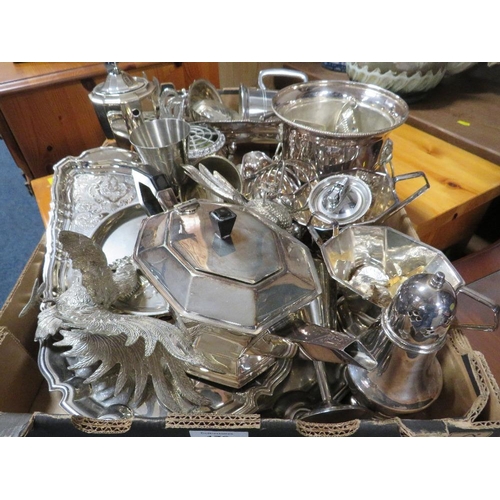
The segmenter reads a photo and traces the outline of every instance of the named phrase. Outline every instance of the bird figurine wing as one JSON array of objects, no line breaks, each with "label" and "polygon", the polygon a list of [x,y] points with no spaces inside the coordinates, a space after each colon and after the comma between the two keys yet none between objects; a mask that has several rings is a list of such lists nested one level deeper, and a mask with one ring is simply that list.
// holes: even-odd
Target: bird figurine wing
[{"label": "bird figurine wing", "polygon": [[148,381],[152,382],[157,397],[170,411],[186,410],[186,405],[202,406],[208,403],[206,399],[195,391],[186,371],[190,364],[219,372],[224,368],[219,362],[209,356],[197,351],[187,330],[159,318],[115,312],[109,308],[121,294],[131,290],[138,275],[129,268],[126,260],[115,266],[109,266],[104,252],[87,236],[69,231],[61,231],[60,240],[63,248],[71,259],[73,268],[81,273],[81,280],[76,280],[47,307],[40,311],[36,339],[43,340],[58,333],[64,338],[55,344],[72,348],[64,354],[74,359],[69,369],[98,367],[86,381],[91,383],[101,379],[117,364],[121,367],[114,393],[118,393],[127,385],[135,386],[131,404],[137,404],[143,399]]}]

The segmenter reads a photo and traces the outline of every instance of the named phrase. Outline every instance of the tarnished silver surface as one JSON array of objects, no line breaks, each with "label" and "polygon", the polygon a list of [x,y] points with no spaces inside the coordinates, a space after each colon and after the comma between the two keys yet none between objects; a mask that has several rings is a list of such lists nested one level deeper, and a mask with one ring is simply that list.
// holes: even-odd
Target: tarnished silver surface
[{"label": "tarnished silver surface", "polygon": [[[274,359],[243,353],[249,340],[239,343],[239,353],[229,352],[230,362],[239,366],[231,366],[224,357],[224,346],[219,335],[217,345],[208,350],[202,343],[210,332],[201,325],[188,327],[181,322],[173,323],[147,316],[130,315],[113,312],[110,307],[121,296],[129,294],[138,284],[137,269],[132,261],[128,260],[115,269],[109,266],[102,250],[89,237],[70,231],[61,231],[59,239],[64,252],[68,254],[75,272],[75,279],[68,289],[55,298],[45,302],[39,315],[35,338],[42,343],[39,361],[50,381],[55,377],[45,363],[47,345],[60,350],[60,355],[67,360],[66,369],[79,379],[78,389],[85,388],[104,405],[102,411],[108,418],[117,404],[126,407],[133,414],[145,403],[153,404],[155,397],[158,405],[168,412],[189,412],[212,411],[212,401],[194,388],[194,381],[186,374],[190,371],[220,374],[218,382],[229,380],[228,368],[233,369],[237,387],[256,378],[275,363]],[[75,387],[70,386],[65,393],[72,395]],[[230,337],[228,345],[236,343]],[[70,406],[78,402],[68,401]],[[247,378],[238,379],[238,374]]]},{"label": "tarnished silver surface", "polygon": [[71,231],[61,231],[59,238],[62,249],[68,256],[76,273],[80,274],[63,294],[44,302],[39,314],[35,340],[42,341],[51,336],[63,336],[55,345],[72,348],[63,355],[77,359],[68,369],[87,368],[93,370],[83,383],[97,382],[111,370],[119,366],[115,394],[119,394],[128,383],[134,388],[129,405],[133,409],[142,402],[147,385],[152,383],[157,398],[169,411],[188,411],[192,406],[199,407],[207,403],[194,389],[186,373],[188,367],[192,365],[217,370],[222,366],[210,356],[194,349],[190,338],[184,329],[163,320],[147,316],[121,314],[110,310],[117,299],[133,293],[139,284],[136,266],[131,259],[115,267],[109,267],[104,251],[88,237]]},{"label": "tarnished silver surface", "polygon": [[[85,384],[85,379],[91,375],[94,367],[70,369],[70,365],[74,363],[76,359],[64,354],[67,348],[55,345],[54,338],[50,337],[42,343],[39,358],[39,368],[48,382],[50,390],[61,391],[61,407],[71,414],[94,418],[123,418],[124,411],[130,416],[149,418],[168,416],[169,411],[160,403],[156,395],[151,394],[151,387],[146,387],[142,404],[133,410],[129,408],[130,401],[134,394],[134,387],[127,382],[119,393],[115,393],[118,377],[117,371],[110,371],[98,381]],[[243,414],[259,412],[266,398],[271,398],[276,390],[287,378],[292,368],[293,359],[279,359],[272,367],[242,389],[233,389],[221,386],[199,379],[192,379],[194,391],[201,397],[208,401],[208,407],[204,410],[219,414]],[[120,341],[119,337],[113,340]]]},{"label": "tarnished silver surface", "polygon": [[198,352],[208,355],[222,365],[216,370],[209,370],[200,364],[189,367],[187,372],[198,378],[222,385],[226,387],[239,389],[246,385],[272,366],[277,361],[272,352],[268,356],[253,352],[248,348],[254,338],[250,336],[239,334],[226,329],[219,328],[199,323],[190,327],[190,336],[193,347]]},{"label": "tarnished silver surface", "polygon": [[243,120],[239,119],[220,121],[209,121],[207,120],[195,122],[198,123],[210,123],[224,134],[226,138],[226,143],[233,144],[266,144],[275,145],[279,142],[281,135],[279,126],[280,121],[274,114],[261,120]]},{"label": "tarnished silver surface", "polygon": [[[47,246],[43,272],[43,281],[45,285],[44,300],[56,297],[66,290],[73,282],[73,271],[71,263],[61,249],[59,242],[59,235],[62,230],[73,231],[90,237],[102,247],[110,264],[117,259],[132,256],[140,223],[146,216],[139,204],[132,174],[133,169],[141,169],[140,159],[136,153],[118,148],[110,147],[102,147],[83,152],[79,157],[68,157],[55,165],[52,189],[52,200],[47,231]],[[137,291],[122,302],[116,302],[115,307],[123,312],[132,312],[136,314],[161,315],[169,312],[169,305],[150,283],[142,276],[141,286]]]}]

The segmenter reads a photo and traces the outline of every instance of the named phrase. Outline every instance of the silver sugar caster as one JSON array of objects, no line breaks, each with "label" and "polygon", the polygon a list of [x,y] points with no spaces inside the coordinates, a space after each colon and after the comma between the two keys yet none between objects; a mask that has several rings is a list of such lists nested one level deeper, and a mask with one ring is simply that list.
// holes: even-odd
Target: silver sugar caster
[{"label": "silver sugar caster", "polygon": [[348,366],[346,371],[348,382],[355,400],[371,409],[387,416],[411,414],[426,409],[439,397],[443,386],[443,374],[437,354],[446,343],[448,332],[457,314],[457,293],[441,270],[434,273],[421,273],[408,278],[400,287],[389,305],[383,309],[379,319],[360,335],[359,339],[372,354],[377,361],[377,367],[370,371],[358,366]]}]

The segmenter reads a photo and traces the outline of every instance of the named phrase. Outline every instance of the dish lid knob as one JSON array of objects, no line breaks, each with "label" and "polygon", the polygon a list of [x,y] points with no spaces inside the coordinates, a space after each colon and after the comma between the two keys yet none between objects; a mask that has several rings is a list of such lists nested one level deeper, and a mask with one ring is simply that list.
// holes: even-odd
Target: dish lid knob
[{"label": "dish lid knob", "polygon": [[226,207],[220,207],[210,212],[210,218],[215,232],[220,238],[225,239],[230,238],[232,230],[234,226],[236,219],[236,215],[233,211]]}]

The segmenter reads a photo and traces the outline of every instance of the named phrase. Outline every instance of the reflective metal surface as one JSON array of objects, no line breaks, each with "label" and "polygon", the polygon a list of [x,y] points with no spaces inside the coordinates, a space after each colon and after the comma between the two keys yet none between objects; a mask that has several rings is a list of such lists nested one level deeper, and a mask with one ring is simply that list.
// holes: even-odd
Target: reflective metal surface
[{"label": "reflective metal surface", "polygon": [[190,124],[190,128],[188,140],[188,156],[190,161],[193,162],[199,161],[200,159],[210,155],[215,155],[221,151],[225,144],[225,136],[217,129],[207,124]]},{"label": "reflective metal surface", "polygon": [[[380,155],[389,132],[405,122],[410,111],[405,101],[395,94],[379,87],[356,82],[327,80],[292,85],[281,90],[273,99],[273,110],[283,124],[283,157],[312,162],[321,177],[345,170],[356,168],[364,168],[370,170],[379,170]],[[340,127],[339,123],[346,120],[346,114],[342,113],[344,104],[353,100],[357,103],[353,111],[355,118],[354,128],[352,115],[350,121],[351,127]]]},{"label": "reflective metal surface", "polygon": [[[166,416],[170,413],[158,400],[154,394],[150,394],[139,407],[133,409],[129,407],[134,388],[126,385],[121,392],[116,395],[117,374],[112,372],[93,383],[84,383],[90,372],[90,368],[74,369],[69,368],[76,359],[63,355],[66,348],[55,346],[54,338],[50,337],[42,343],[38,361],[40,370],[48,382],[50,390],[61,392],[61,407],[71,414],[94,418],[124,418],[124,411],[136,417],[153,418]],[[293,359],[280,359],[270,368],[242,389],[233,389],[215,384],[199,379],[192,379],[194,389],[199,395],[208,401],[208,406],[205,410],[220,414],[242,414],[259,412],[268,399],[272,397],[275,390],[289,375],[293,363]]]},{"label": "reflective metal surface", "polygon": [[[314,299],[320,291],[317,275],[308,248],[285,231],[264,222],[244,207],[226,204],[218,204],[198,199],[198,202],[180,205],[172,210],[145,220],[139,234],[135,258],[140,268],[182,317],[249,334],[256,334],[288,316]],[[212,228],[210,213],[222,207],[229,208],[237,217],[229,239],[224,240],[217,235]]]},{"label": "reflective metal surface", "polygon": [[[238,168],[228,159],[219,155],[212,155],[203,157],[193,163],[195,168],[200,164],[211,173],[218,172],[236,191],[241,192],[242,188],[242,181]],[[179,196],[181,201],[186,201],[194,198],[201,199],[205,199],[218,202],[224,202],[224,199],[219,196],[215,193],[190,177],[188,180],[181,188]]]},{"label": "reflective metal surface", "polygon": [[335,221],[343,225],[358,221],[366,214],[372,203],[372,193],[368,184],[361,179],[357,177],[339,174],[330,176],[316,184],[312,189],[308,198],[308,206],[311,214],[325,223],[330,229]]},{"label": "reflective metal surface", "polygon": [[321,251],[331,276],[345,289],[381,307],[388,305],[403,282],[414,274],[443,272],[447,280],[456,290],[464,284],[463,280],[443,253],[396,230],[385,226],[357,226],[345,228],[322,245]]},{"label": "reflective metal surface", "polygon": [[[116,63],[106,63],[108,73],[105,81],[95,86],[89,96],[100,123],[108,139],[126,140],[130,131],[127,126],[126,114],[133,113],[143,121],[156,118],[159,105],[160,88],[157,80],[149,81],[144,77],[135,77],[119,69]],[[111,116],[113,121],[109,121]]]},{"label": "reflective metal surface", "polygon": [[272,100],[278,91],[268,88],[265,83],[265,80],[270,77],[285,77],[295,79],[304,82],[308,82],[308,76],[304,73],[299,71],[283,68],[269,68],[260,71],[258,77],[258,88],[253,88],[240,84],[239,93],[239,114],[241,118],[245,120],[252,119],[256,119],[270,112],[272,108]]},{"label": "reflective metal surface", "polygon": [[188,111],[193,122],[202,121],[212,122],[231,121],[238,118],[238,113],[225,105],[222,100],[217,90],[212,83],[204,79],[198,79],[193,82],[189,88],[187,100]]},{"label": "reflective metal surface", "polygon": [[[393,176],[385,172],[376,172],[358,168],[329,176],[319,181],[313,181],[309,184],[303,185],[295,194],[295,205],[304,208],[296,213],[295,217],[298,222],[304,225],[308,224],[313,214],[315,218],[311,222],[318,231],[331,231],[334,224],[341,226],[365,224],[382,224],[390,217],[427,191],[431,187],[423,172],[414,172],[397,176]],[[398,196],[396,190],[398,183],[418,178],[422,178],[423,185],[402,201]],[[335,201],[335,194],[343,195]]]},{"label": "reflective metal surface", "polygon": [[[132,170],[141,168],[140,159],[136,153],[112,147],[104,147],[86,151],[78,157],[67,157],[54,166],[54,175],[52,187],[52,202],[47,230],[47,247],[42,278],[46,287],[44,294],[45,299],[58,296],[70,286],[74,279],[72,266],[67,255],[62,252],[59,243],[59,235],[62,230],[69,230],[88,236],[101,246],[108,258],[109,264],[118,259],[132,256],[140,223],[147,215],[140,207],[132,175]],[[161,315],[169,312],[169,305],[143,275],[140,288],[135,293],[116,305],[123,312],[132,312],[136,314]]]},{"label": "reflective metal surface", "polygon": [[223,176],[215,169],[213,173],[200,162],[197,169],[191,165],[185,165],[184,168],[191,179],[198,183],[201,187],[224,200],[246,208],[257,216],[261,216],[266,220],[286,230],[291,230],[293,221],[289,207],[283,205],[265,197],[259,198],[248,199]]},{"label": "reflective metal surface", "polygon": [[422,273],[411,277],[402,284],[391,303],[383,311],[380,319],[361,335],[360,339],[374,355],[378,362],[377,369],[370,371],[353,366],[348,367],[349,382],[354,392],[359,399],[384,414],[410,414],[425,409],[437,399],[441,391],[443,382],[441,366],[435,355],[444,345],[449,328],[456,315],[457,301],[455,289],[446,281],[443,271],[432,273]]},{"label": "reflective metal surface", "polygon": [[187,180],[183,167],[188,161],[188,145],[190,130],[190,126],[185,120],[170,118],[150,120],[134,129],[130,135],[130,141],[144,163],[153,166],[157,171],[165,176],[170,187],[178,190]]},{"label": "reflective metal surface", "polygon": [[231,388],[241,388],[245,386],[276,363],[276,357],[263,355],[249,350],[249,345],[252,341],[253,337],[228,330],[209,326],[205,324],[198,324],[191,327],[190,334],[191,341],[196,351],[212,357],[221,365],[217,370],[210,370],[200,365],[194,365],[188,369],[188,373],[198,378]]},{"label": "reflective metal surface", "polygon": [[[410,415],[427,408],[439,397],[444,382],[438,356],[456,312],[458,293],[468,293],[462,279],[442,253],[381,223],[428,188],[428,184],[402,202],[395,195],[396,178],[391,166],[392,144],[386,133],[405,121],[408,108],[390,92],[353,82],[315,82],[290,86],[273,97],[274,117],[262,109],[251,119],[240,119],[209,81],[199,81],[187,92],[168,87],[160,100],[161,119],[191,124],[181,165],[186,182],[180,190],[134,152],[116,148],[96,148],[56,164],[42,286],[36,287],[28,304],[41,303],[35,337],[40,343],[39,366],[51,389],[62,391],[62,407],[72,414],[107,419],[214,413],[222,414],[259,413],[264,418],[289,418],[318,423]],[[108,111],[108,120],[125,118],[125,131],[133,133],[151,123],[137,98],[120,103],[120,111]],[[239,167],[234,164],[239,140],[248,143],[282,140],[273,158],[254,150],[247,154]],[[141,82],[118,75],[107,83],[111,95],[135,85],[141,93]],[[270,104],[266,94],[247,95],[254,111]],[[497,326],[500,307],[478,298],[494,311]],[[228,141],[231,159],[224,158],[223,139]],[[318,234],[333,234],[325,243]],[[483,330],[486,325],[464,325]]]},{"label": "reflective metal surface", "polygon": [[439,271],[434,274],[421,273],[413,276],[401,285],[395,298],[391,303],[382,317],[388,332],[393,332],[392,337],[414,351],[429,352],[438,348],[442,344],[450,326],[455,317],[457,308],[457,295],[455,290],[446,280],[443,272]]}]

